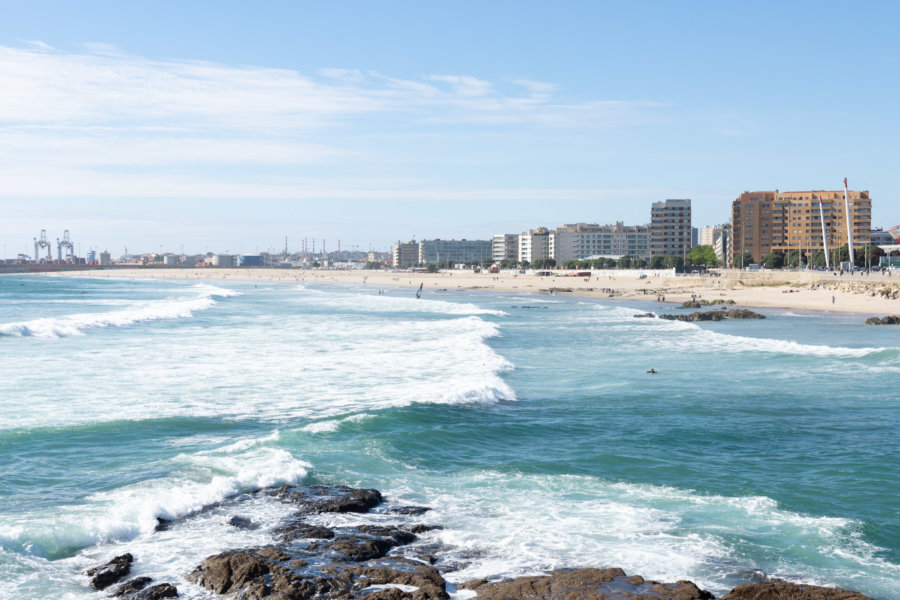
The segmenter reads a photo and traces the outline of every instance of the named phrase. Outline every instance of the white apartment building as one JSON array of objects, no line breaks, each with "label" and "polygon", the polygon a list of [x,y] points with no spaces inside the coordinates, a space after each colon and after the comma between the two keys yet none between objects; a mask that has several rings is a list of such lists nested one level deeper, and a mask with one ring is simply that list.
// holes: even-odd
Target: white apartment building
[{"label": "white apartment building", "polygon": [[495,234],[492,238],[492,261],[499,262],[506,260],[519,261],[519,234]]},{"label": "white apartment building", "polygon": [[411,240],[406,243],[398,242],[392,245],[392,250],[393,266],[396,268],[405,268],[417,265],[419,260],[419,245],[415,240]]},{"label": "white apartment building", "polygon": [[530,264],[536,261],[551,258],[550,251],[550,233],[548,229],[544,227],[538,227],[538,228],[523,232],[518,237],[519,253],[518,262],[527,262]]},{"label": "white apartment building", "polygon": [[618,222],[614,225],[604,225],[580,223],[564,225],[551,233],[551,257],[556,260],[557,266],[571,260],[581,260],[594,256],[616,257],[627,256],[649,259],[650,253],[650,227],[646,225],[640,226],[627,226],[622,222]]}]

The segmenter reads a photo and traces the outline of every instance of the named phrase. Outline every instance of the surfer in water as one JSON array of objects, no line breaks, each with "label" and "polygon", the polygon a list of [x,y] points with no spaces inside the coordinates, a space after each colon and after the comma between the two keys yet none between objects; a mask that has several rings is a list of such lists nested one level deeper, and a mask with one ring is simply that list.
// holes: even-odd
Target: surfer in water
[{"label": "surfer in water", "polygon": [[653,368],[652,368],[646,372],[649,374],[657,374],[657,371]]}]

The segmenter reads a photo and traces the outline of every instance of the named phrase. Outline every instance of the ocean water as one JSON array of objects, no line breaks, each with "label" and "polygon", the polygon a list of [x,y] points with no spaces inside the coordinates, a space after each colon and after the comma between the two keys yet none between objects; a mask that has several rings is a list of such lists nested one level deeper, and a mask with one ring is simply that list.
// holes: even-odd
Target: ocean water
[{"label": "ocean water", "polygon": [[[451,584],[482,576],[516,575],[569,566],[615,566],[659,580],[690,579],[717,594],[763,576],[856,589],[880,600],[900,599],[900,335],[896,327],[864,327],[860,317],[766,311],[767,320],[694,324],[634,318],[634,313],[663,310],[657,303],[590,301],[575,298],[429,290],[417,301],[412,287],[378,291],[362,286],[228,283],[7,276],[0,283],[0,599],[95,598],[83,570],[127,550],[137,557],[132,573],[175,583],[184,598],[216,597],[183,579],[206,556],[226,549],[270,542],[271,528],[247,531],[227,526],[228,512],[203,509],[245,491],[286,483],[329,483],[376,487],[393,500],[432,507],[420,520],[446,526],[422,537],[442,563],[457,567],[446,575]],[[271,526],[290,509],[262,497],[242,505],[243,515]],[[158,519],[189,516],[165,531],[154,531]]]}]

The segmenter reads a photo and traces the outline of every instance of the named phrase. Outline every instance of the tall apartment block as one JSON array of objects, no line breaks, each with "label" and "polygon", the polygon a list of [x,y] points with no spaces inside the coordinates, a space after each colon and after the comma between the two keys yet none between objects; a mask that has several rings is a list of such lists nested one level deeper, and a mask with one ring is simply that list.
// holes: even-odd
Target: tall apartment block
[{"label": "tall apartment block", "polygon": [[495,234],[492,238],[492,260],[499,263],[504,260],[519,261],[519,234]]},{"label": "tall apartment block", "polygon": [[532,263],[539,260],[551,258],[549,244],[550,233],[548,229],[544,227],[538,227],[538,228],[523,232],[519,236],[519,262],[525,262]]},{"label": "tall apartment block", "polygon": [[691,199],[668,199],[662,202],[654,202],[651,206],[651,227],[650,256],[664,256],[668,255],[683,256],[689,252],[692,246],[691,205]]},{"label": "tall apartment block", "polygon": [[419,245],[415,240],[411,240],[406,243],[398,242],[392,245],[393,265],[396,268],[405,268],[417,265],[419,261]]},{"label": "tall apartment block", "polygon": [[[846,215],[843,190],[835,191],[814,190],[804,191],[781,192],[777,191],[744,192],[732,203],[732,222],[733,232],[732,257],[745,252],[752,254],[754,262],[760,262],[762,257],[772,252],[786,253],[791,250],[810,252],[824,250],[826,240],[829,249],[843,246],[848,243]],[[871,202],[868,191],[849,190],[848,193],[853,246],[869,245],[871,237]],[[825,237],[823,242],[823,216],[824,220]]]}]

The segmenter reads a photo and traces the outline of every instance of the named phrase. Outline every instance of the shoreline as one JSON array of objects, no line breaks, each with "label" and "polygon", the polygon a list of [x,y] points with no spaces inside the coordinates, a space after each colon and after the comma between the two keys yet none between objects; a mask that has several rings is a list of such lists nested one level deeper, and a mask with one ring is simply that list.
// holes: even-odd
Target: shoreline
[{"label": "shoreline", "polygon": [[880,316],[900,314],[900,277],[868,276],[839,277],[826,273],[792,272],[724,272],[721,277],[676,276],[657,274],[643,278],[614,271],[595,272],[589,277],[558,275],[543,276],[505,272],[501,273],[474,273],[470,271],[443,271],[436,273],[417,273],[358,270],[292,270],[269,268],[179,268],[168,269],[139,267],[127,269],[51,272],[38,275],[52,276],[130,279],[167,279],[214,282],[236,281],[255,282],[336,283],[353,284],[376,288],[417,288],[424,283],[424,290],[468,290],[494,292],[547,294],[555,293],[584,298],[653,301],[661,299],[667,304],[684,302],[695,298],[708,300],[723,299],[733,300],[738,306],[830,313],[847,313],[865,316]]}]

